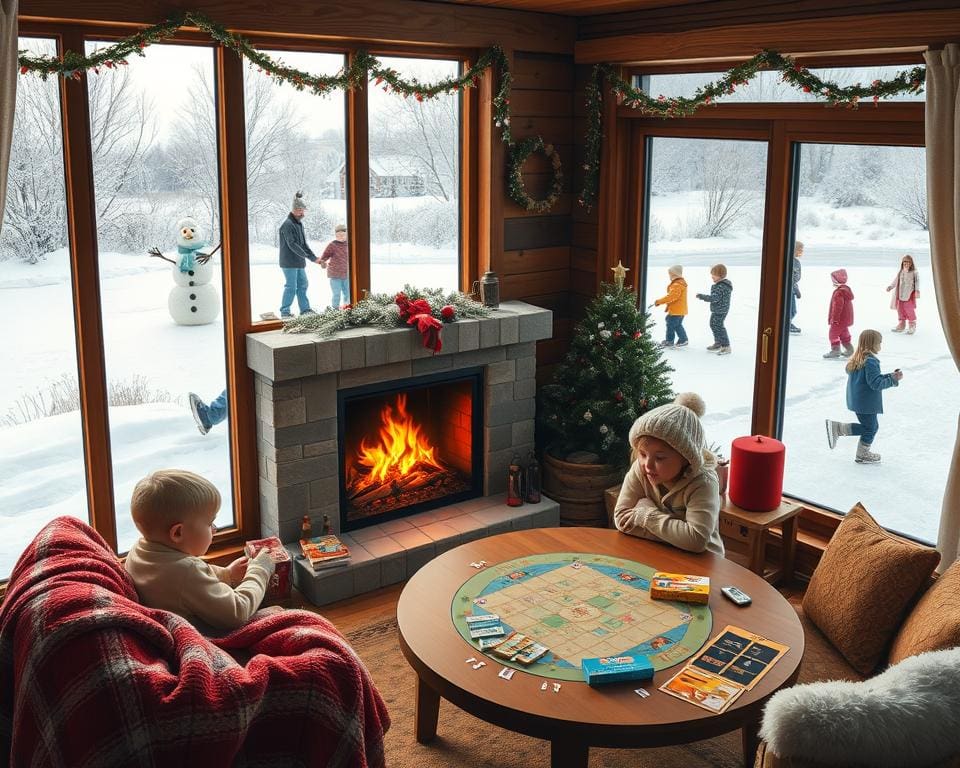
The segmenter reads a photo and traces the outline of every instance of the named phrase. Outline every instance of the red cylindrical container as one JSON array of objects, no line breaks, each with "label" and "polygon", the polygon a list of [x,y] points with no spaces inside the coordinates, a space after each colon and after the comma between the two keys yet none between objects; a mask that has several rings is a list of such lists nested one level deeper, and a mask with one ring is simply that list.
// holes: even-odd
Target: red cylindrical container
[{"label": "red cylindrical container", "polygon": [[728,493],[731,501],[741,509],[760,512],[776,509],[781,503],[785,454],[785,447],[783,443],[773,438],[762,436],[745,436],[734,440],[731,449]]}]

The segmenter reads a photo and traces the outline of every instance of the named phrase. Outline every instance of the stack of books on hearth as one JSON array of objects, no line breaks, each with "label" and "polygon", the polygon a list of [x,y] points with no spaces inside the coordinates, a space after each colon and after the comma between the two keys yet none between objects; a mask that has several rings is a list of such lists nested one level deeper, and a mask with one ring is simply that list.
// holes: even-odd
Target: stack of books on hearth
[{"label": "stack of books on hearth", "polygon": [[319,570],[346,565],[350,558],[349,550],[337,536],[332,534],[300,539],[301,549],[304,557],[314,570]]}]

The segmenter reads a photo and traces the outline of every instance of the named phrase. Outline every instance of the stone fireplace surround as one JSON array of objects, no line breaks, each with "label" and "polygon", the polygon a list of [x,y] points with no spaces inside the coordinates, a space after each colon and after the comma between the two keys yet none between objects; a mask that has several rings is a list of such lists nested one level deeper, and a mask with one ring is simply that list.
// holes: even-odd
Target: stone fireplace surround
[{"label": "stone fireplace surround", "polygon": [[317,527],[326,513],[339,535],[339,466],[337,436],[337,391],[379,382],[401,383],[425,374],[483,366],[483,497],[363,528],[341,536],[353,554],[349,565],[315,573],[302,560],[294,559],[294,581],[306,598],[318,606],[407,579],[432,557],[465,541],[517,528],[540,527],[558,524],[558,505],[545,497],[540,504],[509,508],[504,503],[507,467],[515,452],[524,458],[534,447],[536,341],[552,336],[552,312],[521,302],[505,302],[488,317],[443,325],[443,350],[437,355],[422,347],[420,335],[411,329],[354,328],[328,338],[271,331],[247,335],[247,364],[255,373],[261,527],[262,536],[278,536],[296,556],[302,516],[309,515]]}]

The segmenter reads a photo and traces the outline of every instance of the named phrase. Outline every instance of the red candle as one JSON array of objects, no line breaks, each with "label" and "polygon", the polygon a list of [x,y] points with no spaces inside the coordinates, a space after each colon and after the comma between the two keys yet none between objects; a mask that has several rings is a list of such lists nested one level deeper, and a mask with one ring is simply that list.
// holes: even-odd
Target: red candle
[{"label": "red candle", "polygon": [[731,447],[731,454],[728,491],[730,500],[741,509],[760,512],[776,509],[781,503],[785,454],[785,445],[777,439],[764,436],[744,436],[734,440]]}]

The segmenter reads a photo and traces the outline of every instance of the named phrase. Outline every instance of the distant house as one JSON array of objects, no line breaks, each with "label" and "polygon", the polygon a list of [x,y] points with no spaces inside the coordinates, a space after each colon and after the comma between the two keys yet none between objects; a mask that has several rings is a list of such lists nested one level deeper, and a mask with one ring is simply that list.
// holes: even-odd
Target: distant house
[{"label": "distant house", "polygon": [[[370,158],[370,197],[415,197],[422,196],[426,193],[425,183],[422,173],[407,160],[397,156]],[[330,172],[324,181],[322,194],[325,198],[346,199],[346,163],[341,163],[340,167]]]}]

